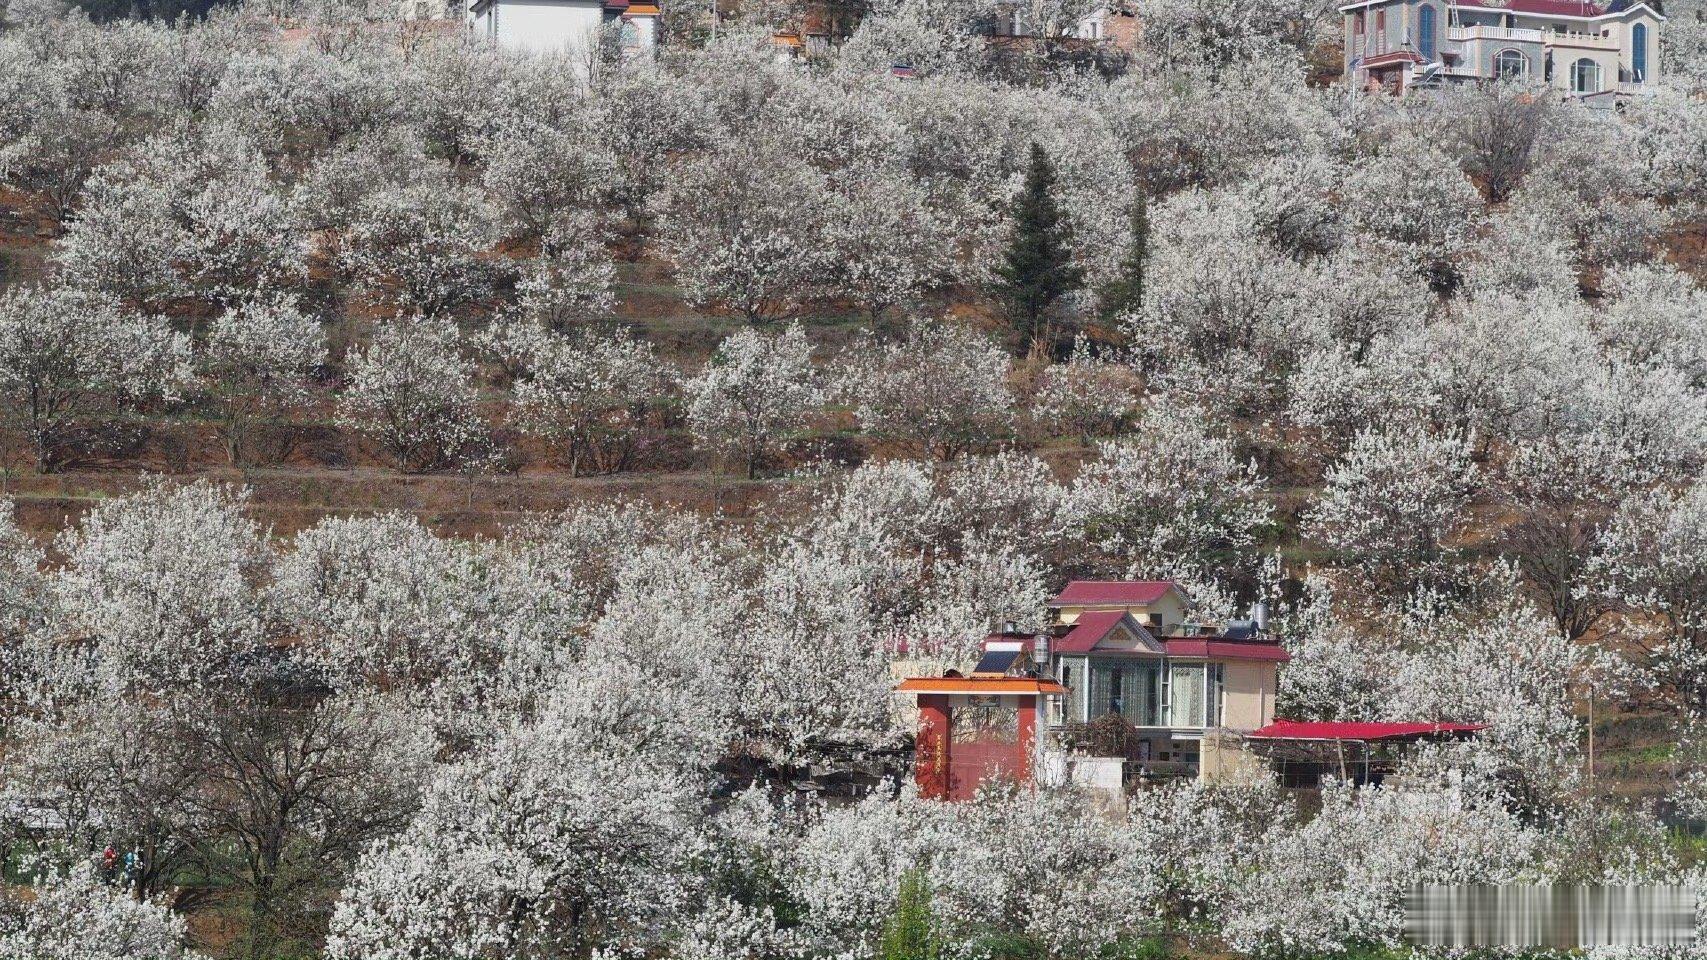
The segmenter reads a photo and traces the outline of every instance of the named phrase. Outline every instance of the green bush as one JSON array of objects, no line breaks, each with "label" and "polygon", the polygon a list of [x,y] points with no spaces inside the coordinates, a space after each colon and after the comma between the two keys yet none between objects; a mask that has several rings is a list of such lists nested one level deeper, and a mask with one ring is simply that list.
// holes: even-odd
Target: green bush
[{"label": "green bush", "polygon": [[1141,939],[1123,940],[1104,947],[1099,953],[1097,960],[1170,960],[1175,954],[1161,938],[1150,937]]},{"label": "green bush", "polygon": [[921,870],[916,869],[907,871],[902,877],[894,911],[885,927],[878,955],[881,960],[937,960],[940,952],[931,905],[931,893],[928,882]]}]

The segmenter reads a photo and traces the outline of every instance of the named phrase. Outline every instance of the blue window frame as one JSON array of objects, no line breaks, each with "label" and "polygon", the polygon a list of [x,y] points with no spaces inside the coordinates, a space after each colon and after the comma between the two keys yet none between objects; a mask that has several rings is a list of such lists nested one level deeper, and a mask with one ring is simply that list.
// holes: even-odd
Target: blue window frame
[{"label": "blue window frame", "polygon": [[1647,52],[1648,30],[1645,24],[1638,23],[1632,27],[1632,79],[1637,82],[1641,82],[1646,79],[1647,65]]},{"label": "blue window frame", "polygon": [[1423,5],[1419,11],[1419,52],[1426,62],[1434,62],[1437,58],[1436,9],[1430,5]]}]

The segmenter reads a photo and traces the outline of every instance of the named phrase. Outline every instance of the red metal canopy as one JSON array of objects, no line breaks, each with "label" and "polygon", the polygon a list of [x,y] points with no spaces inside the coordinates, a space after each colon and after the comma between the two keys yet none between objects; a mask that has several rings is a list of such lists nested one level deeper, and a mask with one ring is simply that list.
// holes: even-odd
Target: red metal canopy
[{"label": "red metal canopy", "polygon": [[1485,724],[1434,723],[1422,722],[1310,722],[1277,720],[1272,723],[1246,735],[1251,738],[1332,741],[1341,740],[1372,741],[1409,739],[1435,735],[1455,735],[1473,733],[1487,728]]}]

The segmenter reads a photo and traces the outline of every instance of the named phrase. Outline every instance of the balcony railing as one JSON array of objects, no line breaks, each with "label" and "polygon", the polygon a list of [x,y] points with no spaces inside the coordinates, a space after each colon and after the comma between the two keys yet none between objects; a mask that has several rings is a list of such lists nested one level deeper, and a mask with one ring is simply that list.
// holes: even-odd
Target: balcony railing
[{"label": "balcony railing", "polygon": [[1604,37],[1598,34],[1553,31],[1544,33],[1545,42],[1550,45],[1567,45],[1572,47],[1614,51],[1620,49],[1620,41],[1613,37]]},{"label": "balcony railing", "polygon": [[1537,29],[1519,28],[1485,25],[1448,27],[1447,40],[1455,42],[1482,40],[1513,42],[1542,42],[1546,40],[1547,32]]}]

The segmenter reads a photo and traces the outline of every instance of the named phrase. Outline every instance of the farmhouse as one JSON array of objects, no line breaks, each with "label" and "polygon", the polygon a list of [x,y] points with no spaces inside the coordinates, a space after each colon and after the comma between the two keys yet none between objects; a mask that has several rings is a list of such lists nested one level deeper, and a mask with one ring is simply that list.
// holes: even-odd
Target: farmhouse
[{"label": "farmhouse", "polygon": [[970,672],[908,678],[898,689],[915,697],[919,712],[914,776],[924,796],[965,800],[990,780],[1072,782],[1121,791],[1131,782],[1179,777],[1220,777],[1246,765],[1267,765],[1289,786],[1314,786],[1325,774],[1374,783],[1391,770],[1397,749],[1423,739],[1469,736],[1480,726],[1436,723],[1299,723],[1275,718],[1279,668],[1290,656],[1268,629],[1266,610],[1258,604],[1249,619],[1220,623],[1193,621],[1189,597],[1173,581],[1074,581],[1049,603],[1050,626],[1039,633],[1010,626],[983,639],[980,658]]},{"label": "farmhouse", "polygon": [[1617,96],[1648,91],[1659,77],[1659,28],[1666,18],[1645,0],[1612,0],[1604,5],[1588,0],[1357,0],[1339,7],[1344,17],[1344,56],[1346,73],[1355,84],[1396,92],[1447,83],[1498,80],[1543,85],[1571,97],[1605,104]]}]

